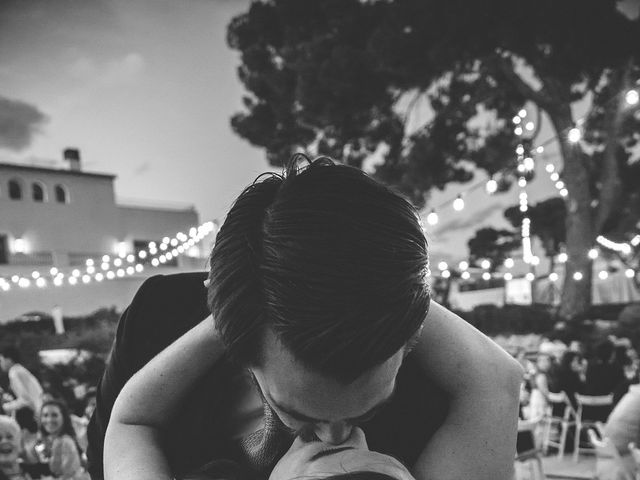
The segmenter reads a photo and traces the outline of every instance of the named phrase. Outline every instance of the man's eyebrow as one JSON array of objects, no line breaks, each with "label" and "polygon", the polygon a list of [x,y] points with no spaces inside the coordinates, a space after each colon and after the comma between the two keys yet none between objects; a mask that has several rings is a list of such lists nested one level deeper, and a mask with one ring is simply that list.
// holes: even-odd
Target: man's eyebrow
[{"label": "man's eyebrow", "polygon": [[[330,423],[325,420],[317,419],[307,416],[287,406],[282,405],[277,402],[270,395],[270,399],[274,406],[298,421],[313,423]],[[360,416],[347,419],[344,421],[351,423],[356,423],[376,413],[392,401],[395,395],[397,385],[394,381],[394,386],[393,390],[389,396]]]}]

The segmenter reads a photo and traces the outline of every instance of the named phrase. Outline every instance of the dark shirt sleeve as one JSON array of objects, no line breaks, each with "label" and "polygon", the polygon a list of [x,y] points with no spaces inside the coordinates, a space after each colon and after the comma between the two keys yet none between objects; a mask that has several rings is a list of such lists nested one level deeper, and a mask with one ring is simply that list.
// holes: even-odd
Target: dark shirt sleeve
[{"label": "dark shirt sleeve", "polygon": [[114,342],[102,377],[97,389],[96,408],[89,424],[87,432],[88,442],[87,455],[89,463],[89,473],[94,480],[103,478],[103,454],[104,438],[113,405],[120,391],[128,379],[153,357],[189,329],[209,314],[206,304],[206,291],[202,283],[206,277],[204,273],[195,273],[164,276],[158,275],[146,280],[136,294],[132,302],[122,315],[119,321]]}]

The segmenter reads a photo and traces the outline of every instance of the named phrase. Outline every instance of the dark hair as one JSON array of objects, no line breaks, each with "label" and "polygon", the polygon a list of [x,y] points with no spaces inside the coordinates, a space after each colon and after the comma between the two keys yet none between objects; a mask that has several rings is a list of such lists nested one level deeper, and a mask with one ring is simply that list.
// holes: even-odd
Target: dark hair
[{"label": "dark hair", "polygon": [[33,410],[28,407],[24,407],[16,410],[15,415],[15,419],[21,428],[21,429],[25,429],[31,433],[36,433],[38,430],[38,425],[35,419]]},{"label": "dark hair", "polygon": [[[61,412],[63,422],[60,434],[65,434],[70,436],[77,444],[76,434],[72,424],[70,415],[69,410],[66,404],[59,400],[52,399],[46,401],[43,403],[40,411],[41,415],[45,407],[53,405],[58,407]],[[45,431],[41,423],[40,428],[41,434],[45,436],[49,435],[49,433]]]},{"label": "dark hair", "polygon": [[21,359],[21,355],[19,351],[16,347],[9,345],[10,346],[5,346],[0,349],[0,355],[11,360],[15,363],[20,363]]},{"label": "dark hair", "polygon": [[326,157],[314,160],[304,169],[297,167],[298,155],[293,158],[284,174],[263,174],[237,198],[218,233],[210,262],[209,304],[230,357],[246,366],[259,365],[265,329],[271,328],[291,353],[309,368],[342,381],[350,381],[391,357],[418,331],[426,316],[430,302],[427,242],[416,210],[403,198],[356,168],[336,164]]},{"label": "dark hair", "polygon": [[607,339],[602,341],[595,346],[594,353],[594,357],[603,363],[610,363],[614,352],[614,344],[609,340]]},{"label": "dark hair", "polygon": [[560,362],[560,370],[567,371],[571,370],[571,365],[574,359],[577,358],[581,359],[582,355],[578,352],[572,351],[565,351],[562,356]]}]

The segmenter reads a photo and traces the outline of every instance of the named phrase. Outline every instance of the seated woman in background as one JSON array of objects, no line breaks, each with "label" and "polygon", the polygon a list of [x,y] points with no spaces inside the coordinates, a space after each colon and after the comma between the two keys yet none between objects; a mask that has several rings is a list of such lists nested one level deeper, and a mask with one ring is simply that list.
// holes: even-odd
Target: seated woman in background
[{"label": "seated woman in background", "polygon": [[84,469],[81,457],[82,453],[77,441],[68,410],[65,404],[56,400],[48,400],[42,405],[40,416],[40,431],[41,435],[40,442],[36,447],[40,457],[40,461],[48,465],[52,474],[60,480],[88,480],[89,476]]},{"label": "seated woman in background", "polygon": [[[549,384],[549,391],[559,393],[565,391],[573,408],[577,408],[575,393],[584,393],[585,387],[585,376],[586,366],[585,361],[580,353],[573,351],[565,351],[562,356],[559,365],[550,373]],[[564,406],[557,404],[554,407],[553,415],[562,417],[564,410]]]}]

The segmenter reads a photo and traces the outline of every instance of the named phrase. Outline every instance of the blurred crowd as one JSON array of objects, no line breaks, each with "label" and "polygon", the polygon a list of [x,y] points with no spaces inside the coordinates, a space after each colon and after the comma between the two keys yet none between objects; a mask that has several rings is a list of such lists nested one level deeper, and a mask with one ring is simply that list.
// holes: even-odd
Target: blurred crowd
[{"label": "blurred crowd", "polygon": [[[21,364],[20,352],[12,347],[6,347],[0,351],[0,368],[8,378],[8,389],[0,391],[1,396],[0,413],[0,480],[33,480],[37,479],[50,480],[88,480],[85,451],[87,445],[86,428],[95,407],[96,395],[95,388],[86,388],[71,390],[54,389],[47,383],[43,386],[36,376]],[[81,392],[80,399],[75,395]]]},{"label": "blurred crowd", "polygon": [[[612,336],[588,348],[583,344],[576,341],[567,344],[559,340],[543,340],[539,346],[537,352],[528,352],[521,348],[514,354],[525,370],[521,391],[520,414],[521,421],[537,427],[533,429],[535,447],[544,449],[549,440],[544,436],[559,436],[561,421],[549,422],[550,419],[563,419],[572,425],[568,432],[568,440],[563,442],[565,452],[574,450],[579,445],[590,442],[586,430],[578,430],[576,442],[576,423],[597,426],[599,435],[615,446],[620,457],[635,469],[629,445],[640,445],[640,389],[639,380],[640,362],[638,353],[629,339]],[[563,401],[558,401],[557,393],[563,393]]]}]

